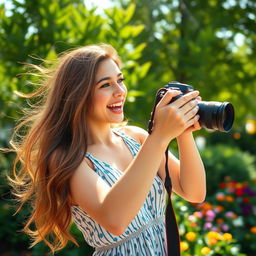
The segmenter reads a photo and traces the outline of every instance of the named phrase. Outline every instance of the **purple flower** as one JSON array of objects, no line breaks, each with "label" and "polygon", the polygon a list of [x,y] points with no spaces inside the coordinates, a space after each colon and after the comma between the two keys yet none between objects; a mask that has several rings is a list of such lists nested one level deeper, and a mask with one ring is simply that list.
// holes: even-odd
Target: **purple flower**
[{"label": "purple flower", "polygon": [[222,226],[221,224],[221,229],[224,231],[228,231],[229,230],[229,226],[227,224],[223,224]]},{"label": "purple flower", "polygon": [[206,216],[211,217],[213,217],[213,219],[216,215],[214,211],[212,210],[207,210],[206,212]]},{"label": "purple flower", "polygon": [[211,216],[207,216],[206,219],[206,221],[211,222],[213,221],[215,217]]},{"label": "purple flower", "polygon": [[230,211],[229,211],[225,213],[225,216],[228,217],[233,217],[234,216],[234,212]]},{"label": "purple flower", "polygon": [[243,204],[241,205],[242,211],[244,216],[247,216],[251,214],[252,210],[252,205],[248,204]]},{"label": "purple flower", "polygon": [[254,192],[250,187],[244,187],[244,192],[249,196],[256,196],[255,190]]},{"label": "purple flower", "polygon": [[204,225],[204,229],[211,229],[212,227],[212,223],[208,222],[207,221]]}]

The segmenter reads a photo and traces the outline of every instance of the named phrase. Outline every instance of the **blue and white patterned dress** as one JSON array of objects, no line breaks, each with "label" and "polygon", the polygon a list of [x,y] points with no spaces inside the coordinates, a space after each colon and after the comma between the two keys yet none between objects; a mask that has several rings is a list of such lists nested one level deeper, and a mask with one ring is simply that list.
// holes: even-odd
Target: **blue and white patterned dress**
[{"label": "blue and white patterned dress", "polygon": [[[86,241],[89,245],[95,248],[94,256],[155,256],[163,256],[167,255],[166,244],[165,216],[166,198],[166,191],[163,183],[159,176],[155,176],[151,189],[143,205],[135,217],[122,235],[118,236],[113,235],[97,223],[84,211],[78,206],[72,206],[72,214],[74,221],[79,229],[81,230]],[[89,158],[94,165],[94,169],[99,176],[108,184],[111,186],[123,175],[123,172],[102,161],[98,160],[89,153],[86,153],[86,157]],[[134,157],[139,152],[140,144],[123,132],[115,130],[115,133],[121,136]]]}]

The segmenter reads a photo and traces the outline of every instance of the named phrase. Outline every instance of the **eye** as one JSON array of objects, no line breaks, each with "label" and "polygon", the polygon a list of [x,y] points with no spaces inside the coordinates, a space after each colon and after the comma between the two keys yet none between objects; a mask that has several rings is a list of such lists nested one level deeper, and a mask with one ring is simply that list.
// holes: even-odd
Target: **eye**
[{"label": "eye", "polygon": [[125,79],[126,78],[120,78],[120,80],[119,78],[117,82],[119,83],[122,83]]},{"label": "eye", "polygon": [[111,83],[106,83],[102,85],[101,84],[100,88],[105,88],[111,85],[109,84]]}]

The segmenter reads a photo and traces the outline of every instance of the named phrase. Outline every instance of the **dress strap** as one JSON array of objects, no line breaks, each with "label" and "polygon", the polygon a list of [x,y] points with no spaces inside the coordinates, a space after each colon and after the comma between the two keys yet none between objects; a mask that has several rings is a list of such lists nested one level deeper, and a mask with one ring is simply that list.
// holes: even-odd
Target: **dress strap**
[{"label": "dress strap", "polygon": [[[122,138],[122,139],[130,151],[133,157],[135,157],[139,150],[141,146],[137,141],[123,132],[119,130],[115,129],[113,129],[113,132]],[[85,157],[86,157],[92,162],[95,167],[99,167],[99,169],[105,168],[106,166],[108,167],[112,167],[107,163],[98,159],[88,152],[86,152]],[[104,164],[104,168],[103,166]]]},{"label": "dress strap", "polygon": [[105,165],[104,168],[107,164],[105,162],[101,161],[96,158],[91,154],[88,152],[86,152],[85,157],[89,159],[92,163],[95,168],[103,169],[102,168],[104,167],[101,165]]},{"label": "dress strap", "polygon": [[136,140],[123,132],[119,130],[115,129],[112,131],[124,139],[123,140],[131,152],[133,156],[134,157],[137,153],[141,146]]},{"label": "dress strap", "polygon": [[94,155],[92,155],[88,152],[86,152],[85,157],[89,158],[89,161],[90,159],[92,163],[96,163],[94,162],[98,160],[92,156]]}]

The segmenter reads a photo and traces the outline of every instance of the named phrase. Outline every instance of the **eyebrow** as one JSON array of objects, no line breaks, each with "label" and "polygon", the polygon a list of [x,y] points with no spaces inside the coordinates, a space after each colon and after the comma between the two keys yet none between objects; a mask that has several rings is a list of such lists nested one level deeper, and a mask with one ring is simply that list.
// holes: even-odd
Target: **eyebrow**
[{"label": "eyebrow", "polygon": [[[98,84],[103,81],[105,80],[109,80],[112,78],[110,77],[104,77],[100,79],[96,84]],[[118,73],[117,76],[118,77],[122,75],[122,73]]]}]

